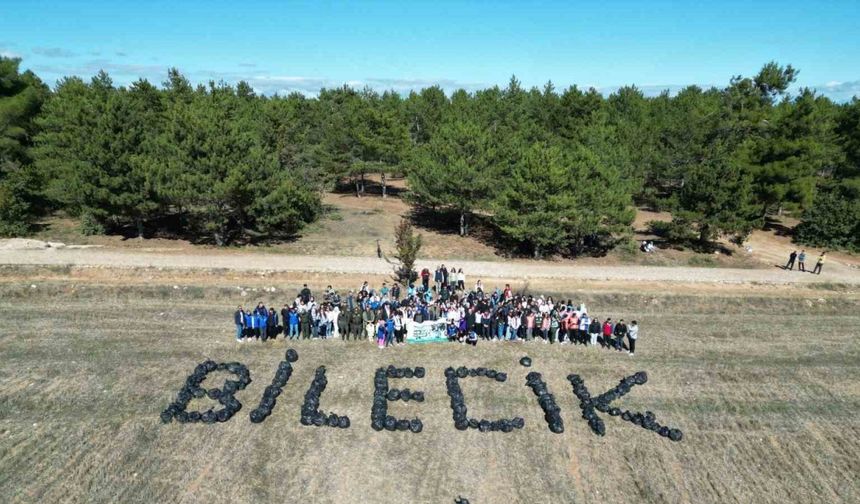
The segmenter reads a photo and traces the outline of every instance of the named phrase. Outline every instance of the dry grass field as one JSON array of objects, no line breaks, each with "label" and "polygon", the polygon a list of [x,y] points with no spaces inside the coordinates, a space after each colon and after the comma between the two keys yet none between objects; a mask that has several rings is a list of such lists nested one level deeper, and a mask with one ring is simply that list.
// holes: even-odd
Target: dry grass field
[{"label": "dry grass field", "polygon": [[[178,502],[450,503],[460,494],[474,503],[609,503],[658,502],[783,503],[860,502],[860,303],[855,295],[824,290],[812,297],[774,294],[654,294],[599,292],[579,294],[594,315],[640,319],[643,331],[636,357],[601,350],[539,344],[487,343],[472,349],[450,343],[379,350],[370,344],[330,340],[293,343],[301,358],[272,415],[263,424],[252,424],[248,418],[288,347],[283,340],[263,344],[233,343],[230,315],[237,302],[249,302],[232,289],[206,284],[177,288],[156,283],[83,285],[47,280],[36,286],[7,277],[0,284],[0,503],[103,502],[107,503]],[[207,359],[242,362],[250,369],[253,382],[236,396],[244,408],[226,424],[161,424],[158,413],[172,400],[196,364]],[[679,444],[605,414],[606,437],[594,436],[581,418],[566,375],[580,373],[594,395],[614,386],[620,378],[639,370],[648,371],[650,381],[619,400],[618,407],[655,412],[659,422],[683,429],[685,438]],[[425,403],[390,403],[389,413],[424,419],[423,433],[373,432],[370,422],[374,369],[387,365],[427,367],[425,379],[392,381],[392,385],[426,391]],[[505,384],[478,379],[461,380],[471,416],[489,418],[523,416],[526,428],[509,434],[455,430],[445,389],[445,366],[490,366],[510,374]],[[326,365],[329,381],[320,408],[349,416],[353,425],[347,430],[301,426],[298,412],[316,366]],[[530,369],[542,372],[563,411],[565,433],[551,434],[524,378]],[[532,369],[519,366],[518,359],[527,354],[535,360]],[[224,376],[210,378],[204,385],[219,386]],[[205,407],[209,400],[195,400],[191,405]]]}]

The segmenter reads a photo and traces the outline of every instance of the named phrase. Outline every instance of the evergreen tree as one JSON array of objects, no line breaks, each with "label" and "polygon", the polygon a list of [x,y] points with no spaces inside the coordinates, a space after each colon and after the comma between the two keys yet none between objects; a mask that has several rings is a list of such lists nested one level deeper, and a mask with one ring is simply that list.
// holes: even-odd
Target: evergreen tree
[{"label": "evergreen tree", "polygon": [[754,202],[751,177],[743,172],[739,167],[730,163],[725,153],[715,150],[707,160],[691,168],[684,180],[684,184],[677,194],[677,205],[673,213],[673,221],[679,225],[688,225],[697,231],[699,244],[704,245],[720,235],[729,235],[738,243],[742,242],[755,227],[759,225],[760,209]]},{"label": "evergreen tree", "polygon": [[0,235],[5,236],[26,234],[36,217],[46,209],[42,191],[46,181],[39,177],[31,163],[31,154],[32,140],[37,131],[35,119],[48,95],[49,90],[31,71],[19,72],[20,59],[0,57]]},{"label": "evergreen tree", "polygon": [[412,201],[423,207],[456,212],[459,217],[461,237],[468,234],[471,214],[477,210],[487,209],[497,182],[496,175],[503,160],[497,147],[499,143],[476,124],[465,120],[451,120],[442,125],[427,145],[416,154],[414,165],[408,174],[409,188]]},{"label": "evergreen tree", "polygon": [[569,250],[580,251],[589,238],[618,231],[629,225],[633,217],[629,192],[614,167],[602,165],[599,157],[583,146],[567,151],[555,146],[536,143],[524,149],[521,156],[513,164],[510,175],[503,181],[504,186],[495,201],[492,219],[503,235],[528,246],[536,258],[555,250]]}]

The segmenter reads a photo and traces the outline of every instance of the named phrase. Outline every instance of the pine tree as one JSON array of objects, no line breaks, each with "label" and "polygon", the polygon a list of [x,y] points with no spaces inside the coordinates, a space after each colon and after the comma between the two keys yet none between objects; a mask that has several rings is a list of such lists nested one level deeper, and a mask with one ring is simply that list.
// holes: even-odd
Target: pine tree
[{"label": "pine tree", "polygon": [[431,140],[416,153],[413,167],[409,170],[408,177],[411,199],[420,206],[442,210],[453,211],[458,214],[460,225],[460,236],[468,235],[471,216],[477,210],[487,209],[491,200],[501,159],[494,140],[483,129],[473,122],[454,119],[443,124]]}]

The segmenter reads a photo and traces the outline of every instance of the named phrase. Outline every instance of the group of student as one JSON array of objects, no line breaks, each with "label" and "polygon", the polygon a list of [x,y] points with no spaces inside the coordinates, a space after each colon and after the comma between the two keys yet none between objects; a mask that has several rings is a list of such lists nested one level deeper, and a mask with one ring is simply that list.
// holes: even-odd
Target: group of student
[{"label": "group of student", "polygon": [[552,297],[515,294],[509,285],[489,292],[484,290],[481,280],[477,281],[472,289],[466,289],[462,270],[448,270],[442,265],[437,269],[431,288],[429,270],[420,272],[421,284],[403,287],[396,283],[390,286],[385,281],[379,289],[372,289],[366,281],[357,291],[351,290],[343,297],[328,285],[320,303],[305,284],[292,302],[283,306],[279,313],[259,302],[253,310],[247,311],[240,305],[234,313],[236,339],[240,341],[273,339],[282,334],[289,339],[332,339],[373,341],[381,348],[404,344],[411,325],[427,321],[444,322],[447,339],[464,344],[477,345],[478,341],[539,341],[549,344],[579,344],[625,351],[633,357],[639,332],[638,322],[634,320],[628,325],[623,319],[616,321],[590,316],[584,304],[576,304],[569,300],[556,302]]},{"label": "group of student", "polygon": [[[796,249],[789,254],[788,262],[787,262],[783,269],[788,270],[793,270],[797,261],[798,271],[803,272],[807,271],[805,267],[806,255],[805,250],[801,250],[799,254]],[[826,257],[827,252],[824,250],[818,258],[816,263],[812,271],[813,274],[820,274]]]}]

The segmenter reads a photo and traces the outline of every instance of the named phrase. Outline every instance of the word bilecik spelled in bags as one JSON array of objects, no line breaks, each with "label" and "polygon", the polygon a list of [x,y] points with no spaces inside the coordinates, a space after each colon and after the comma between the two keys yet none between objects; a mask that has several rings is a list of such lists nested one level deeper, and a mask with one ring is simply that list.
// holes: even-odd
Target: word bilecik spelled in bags
[{"label": "word bilecik spelled in bags", "polygon": [[[218,363],[208,360],[196,366],[176,397],[160,415],[162,423],[221,423],[230,420],[243,406],[234,395],[251,383],[250,371],[241,362]],[[683,431],[659,423],[653,411],[635,412],[610,406],[614,402],[630,392],[634,386],[643,385],[648,381],[647,372],[640,371],[620,380],[617,386],[597,396],[592,396],[580,374],[570,374],[567,378],[579,403],[582,417],[595,435],[602,436],[606,435],[606,425],[598,413],[604,413],[636,425],[676,442],[683,439]],[[424,425],[420,418],[396,418],[388,414],[387,407],[389,401],[424,402],[425,392],[417,390],[389,388],[389,379],[424,379],[427,373],[423,367],[396,367],[391,365],[386,368],[378,368],[374,375],[374,390],[371,411],[371,427],[377,431],[407,431],[417,434],[423,431]],[[469,418],[465,397],[460,386],[460,380],[472,377],[488,378],[500,384],[508,380],[507,373],[483,367],[471,368],[461,367],[447,367],[444,371],[454,426],[456,430],[476,429],[480,432],[495,432],[510,433],[525,428],[525,420],[521,416],[496,420]],[[351,423],[348,417],[332,413],[326,414],[318,408],[327,384],[326,367],[318,366],[301,408],[300,423],[305,426],[351,428]],[[273,412],[277,398],[289,381],[293,371],[292,364],[299,360],[296,350],[288,349],[284,361],[280,362],[272,381],[265,389],[259,404],[249,415],[251,423],[263,423]],[[537,398],[549,431],[558,434],[565,432],[562,411],[539,372],[533,371],[526,376],[525,385],[530,388]],[[226,371],[237,376],[238,380],[227,379],[221,388],[204,389],[201,384],[209,374],[218,371]],[[225,407],[217,411],[186,411],[192,399],[204,397],[217,401]],[[519,363],[524,366],[531,366],[532,360],[524,356]]]}]

